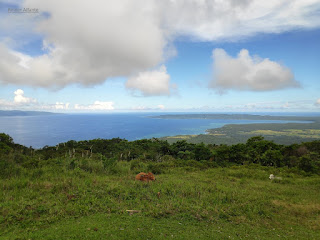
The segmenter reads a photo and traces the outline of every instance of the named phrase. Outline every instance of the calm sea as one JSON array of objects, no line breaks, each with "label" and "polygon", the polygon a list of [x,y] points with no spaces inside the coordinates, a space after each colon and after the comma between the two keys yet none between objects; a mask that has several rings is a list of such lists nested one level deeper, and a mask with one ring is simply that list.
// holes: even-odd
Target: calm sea
[{"label": "calm sea", "polygon": [[169,136],[187,134],[198,134],[205,133],[205,129],[218,128],[226,124],[265,123],[269,122],[282,123],[287,121],[232,120],[222,119],[215,120],[211,119],[164,119],[150,118],[150,116],[159,115],[159,113],[117,113],[115,114],[66,114],[39,116],[26,116],[0,117],[0,131],[10,135],[15,142],[29,147],[40,148],[46,145],[53,146],[59,143],[71,140],[88,140],[98,138],[102,138],[106,139],[119,137],[129,140],[134,140],[146,138]]}]

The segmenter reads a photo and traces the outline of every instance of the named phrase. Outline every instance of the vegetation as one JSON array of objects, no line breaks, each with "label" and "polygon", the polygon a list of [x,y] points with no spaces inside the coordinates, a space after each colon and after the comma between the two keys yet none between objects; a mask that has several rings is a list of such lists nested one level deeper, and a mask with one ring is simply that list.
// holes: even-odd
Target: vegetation
[{"label": "vegetation", "polygon": [[289,116],[276,116],[260,115],[238,114],[177,114],[175,115],[172,114],[168,115],[155,116],[155,118],[174,119],[224,119],[243,120],[282,121],[286,121],[289,123],[276,123],[272,122],[266,123],[244,124],[229,124],[220,128],[210,129],[207,130],[207,134],[193,135],[187,135],[169,136],[160,139],[166,140],[171,143],[181,140],[185,140],[190,143],[199,143],[203,142],[207,144],[225,144],[229,145],[241,143],[245,143],[251,137],[258,136],[262,136],[267,140],[280,144],[288,145],[296,143],[308,142],[315,140],[320,140],[320,117],[311,116],[307,117]]},{"label": "vegetation", "polygon": [[[15,144],[10,136],[0,133],[0,185],[2,190],[0,194],[0,239],[162,239],[166,237],[176,239],[256,239],[269,239],[275,237],[286,239],[320,239],[320,192],[320,141],[316,141],[288,146],[278,145],[259,136],[251,138],[244,144],[229,145],[215,145],[195,144],[179,141],[173,144],[157,139],[129,141],[117,138],[108,140],[98,139],[87,141],[71,141],[52,147],[47,146],[38,150]],[[152,171],[156,176],[156,182],[145,183],[134,181],[134,176],[141,171]],[[271,173],[283,178],[272,180],[268,178]],[[138,210],[133,215],[125,210]]]},{"label": "vegetation", "polygon": [[280,144],[288,145],[292,144],[297,143],[307,142],[315,140],[320,140],[320,122],[313,123],[284,123],[280,124],[276,123],[246,124],[229,124],[224,126],[220,128],[210,129],[207,130],[207,134],[193,135],[183,135],[173,136],[161,138],[163,140],[167,140],[170,144],[180,140],[185,140],[190,143],[199,143],[203,142],[209,144],[225,144],[229,145],[241,143],[245,143],[250,137],[259,136],[263,136],[267,140]]},{"label": "vegetation", "polygon": [[264,115],[242,114],[210,114],[195,114],[197,113],[190,114],[186,114],[182,113],[184,114],[172,114],[156,116],[152,116],[152,118],[171,119],[223,119],[244,120],[272,120],[291,121],[295,122],[299,121],[308,122],[318,122],[320,121],[320,117],[312,116],[278,116]]}]

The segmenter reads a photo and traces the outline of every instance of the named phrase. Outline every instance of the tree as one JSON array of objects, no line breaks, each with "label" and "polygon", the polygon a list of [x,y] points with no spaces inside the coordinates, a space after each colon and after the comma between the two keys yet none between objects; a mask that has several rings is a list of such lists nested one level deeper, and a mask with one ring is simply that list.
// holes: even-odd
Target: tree
[{"label": "tree", "polygon": [[4,133],[0,133],[0,154],[7,154],[12,150],[13,144],[14,146],[13,140],[10,136]]},{"label": "tree", "polygon": [[248,158],[247,153],[247,149],[245,144],[239,143],[241,144],[232,145],[229,150],[230,152],[229,157],[230,155],[230,162],[233,162],[239,164],[243,164]]},{"label": "tree", "polygon": [[179,151],[178,154],[178,158],[186,160],[190,160],[195,158],[195,154],[194,153],[187,150],[185,151]]},{"label": "tree", "polygon": [[299,169],[300,169],[306,172],[314,172],[316,167],[309,155],[305,155],[299,158],[299,163],[298,165]]},{"label": "tree", "polygon": [[271,141],[263,140],[265,139],[261,136],[258,136],[248,139],[246,144],[250,161],[254,163],[259,163],[263,160],[261,160],[262,156],[266,151],[270,149],[278,150],[283,146],[275,144]]},{"label": "tree", "polygon": [[201,144],[197,144],[195,147],[194,151],[195,159],[199,161],[200,160],[209,160],[213,155],[208,147],[206,146],[202,143]]},{"label": "tree", "polygon": [[0,143],[3,143],[7,145],[12,145],[13,143],[13,139],[8,135],[4,133],[0,133]]},{"label": "tree", "polygon": [[264,152],[260,160],[260,164],[264,166],[274,166],[279,167],[283,166],[283,161],[282,163],[283,157],[283,156],[279,150],[275,150],[269,149],[268,150]]},{"label": "tree", "polygon": [[195,145],[190,143],[189,142],[188,144],[186,140],[181,140],[176,142],[171,145],[171,154],[175,156],[177,156],[178,152],[183,151],[187,151],[185,150],[192,151],[193,153],[194,147]]},{"label": "tree", "polygon": [[223,144],[219,146],[215,151],[215,161],[220,165],[225,165],[226,162],[229,162],[230,158],[230,147],[226,145]]}]

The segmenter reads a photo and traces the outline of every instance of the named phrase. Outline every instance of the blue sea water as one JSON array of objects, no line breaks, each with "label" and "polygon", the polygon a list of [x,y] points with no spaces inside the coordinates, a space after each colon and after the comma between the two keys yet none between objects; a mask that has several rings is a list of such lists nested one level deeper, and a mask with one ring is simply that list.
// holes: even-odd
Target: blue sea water
[{"label": "blue sea water", "polygon": [[71,140],[87,140],[99,138],[107,139],[119,137],[129,140],[134,140],[147,138],[180,135],[187,134],[204,134],[206,129],[221,127],[226,124],[266,123],[270,122],[279,123],[284,123],[288,121],[241,120],[215,119],[166,119],[150,118],[150,116],[159,115],[159,113],[115,113],[113,114],[65,114],[34,116],[22,116],[0,117],[0,131],[10,135],[15,142],[29,147],[40,148],[46,145],[53,146],[59,143]]}]

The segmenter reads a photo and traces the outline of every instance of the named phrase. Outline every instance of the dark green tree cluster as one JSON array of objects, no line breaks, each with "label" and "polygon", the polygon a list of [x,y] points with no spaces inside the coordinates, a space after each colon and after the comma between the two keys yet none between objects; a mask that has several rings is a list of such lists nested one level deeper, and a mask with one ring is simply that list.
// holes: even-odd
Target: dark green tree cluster
[{"label": "dark green tree cluster", "polygon": [[[277,144],[271,141],[266,140],[261,136],[249,138],[245,144],[241,143],[229,146],[225,145],[206,145],[202,143],[198,144],[189,143],[183,140],[169,145],[167,141],[156,139],[157,138],[132,141],[118,138],[108,139],[97,139],[85,141],[70,141],[53,146],[47,146],[37,150],[14,143],[12,137],[1,132],[0,137],[0,166],[2,177],[9,177],[17,175],[23,169],[34,168],[48,164],[63,164],[68,163],[68,168],[73,169],[80,167],[89,171],[97,171],[101,168],[107,169],[114,165],[119,161],[133,161],[132,164],[138,166],[140,162],[148,162],[150,165],[163,162],[174,161],[181,163],[188,162],[196,166],[202,163],[206,163],[205,167],[220,166],[227,166],[233,164],[243,165],[252,163],[267,166],[296,168],[309,173],[320,174],[320,141],[316,141],[286,146]],[[156,171],[161,172],[161,168]]]}]

